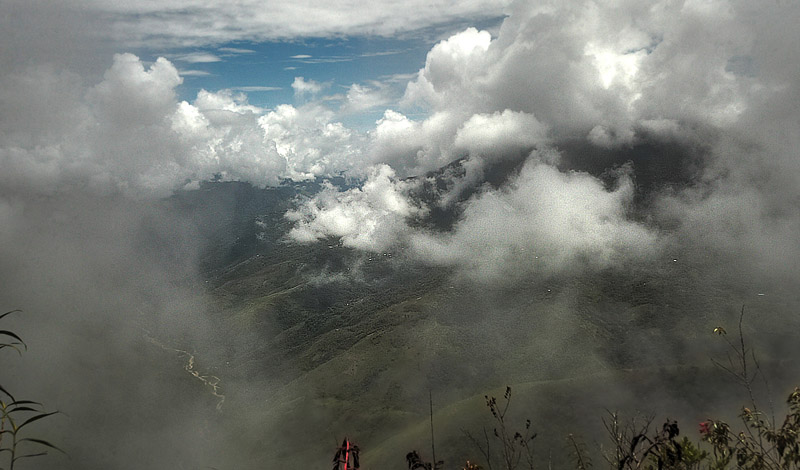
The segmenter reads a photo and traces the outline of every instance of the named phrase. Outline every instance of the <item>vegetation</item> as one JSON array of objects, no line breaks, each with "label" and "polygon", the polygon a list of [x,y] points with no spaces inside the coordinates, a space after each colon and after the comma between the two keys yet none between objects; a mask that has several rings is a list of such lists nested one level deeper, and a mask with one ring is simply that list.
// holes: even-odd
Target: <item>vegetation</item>
[{"label": "vegetation", "polygon": [[[637,417],[625,422],[617,412],[609,412],[603,422],[611,446],[603,455],[607,468],[621,470],[687,470],[702,469],[717,470],[728,469],[775,470],[800,468],[800,388],[794,388],[786,401],[788,411],[781,424],[760,410],[752,386],[757,379],[768,385],[752,349],[746,344],[742,328],[744,307],[739,317],[738,338],[731,342],[723,326],[713,329],[730,347],[726,362],[711,359],[715,365],[736,380],[747,392],[750,404],[742,407],[739,416],[742,426],[736,433],[730,424],[722,420],[710,419],[699,424],[699,441],[694,441],[686,436],[681,437],[678,421],[666,419],[660,427],[653,427],[654,417]],[[463,430],[465,435],[481,454],[486,467],[468,460],[460,469],[465,470],[535,468],[552,467],[552,462],[535,455],[532,444],[537,434],[531,431],[531,420],[526,420],[523,431],[512,431],[508,423],[508,414],[511,401],[511,387],[507,387],[503,402],[499,404],[495,397],[486,396],[486,405],[492,415],[494,426],[491,433],[484,427],[479,437]],[[567,443],[576,469],[585,470],[593,467],[585,445],[574,434],[568,434]],[[431,469],[431,464],[423,461],[415,450],[405,456],[410,470]]]},{"label": "vegetation", "polygon": [[[40,449],[54,449],[63,452],[56,446],[45,440],[26,436],[27,426],[57,413],[58,412],[44,412],[40,403],[34,401],[17,399],[0,383],[0,456],[7,455],[6,466],[0,467],[0,470],[13,470],[18,462],[23,459],[46,455],[48,451]],[[20,354],[28,348],[24,341],[14,332],[7,330],[0,330],[0,349],[12,348]],[[0,315],[1,319],[20,310],[13,310]]]},{"label": "vegetation", "polygon": [[[495,422],[493,433],[494,441],[499,442],[500,456],[503,468],[507,470],[514,470],[519,466],[523,457],[528,468],[534,469],[534,456],[532,444],[537,434],[531,431],[531,419],[526,420],[523,432],[517,431],[512,433],[506,419],[511,401],[511,387],[507,387],[504,396],[505,403],[500,407],[495,397],[485,396],[486,404]],[[491,440],[486,428],[482,429],[483,443],[467,431],[463,431],[467,438],[479,449],[485,460],[489,470],[493,470],[492,461],[492,451]]]}]

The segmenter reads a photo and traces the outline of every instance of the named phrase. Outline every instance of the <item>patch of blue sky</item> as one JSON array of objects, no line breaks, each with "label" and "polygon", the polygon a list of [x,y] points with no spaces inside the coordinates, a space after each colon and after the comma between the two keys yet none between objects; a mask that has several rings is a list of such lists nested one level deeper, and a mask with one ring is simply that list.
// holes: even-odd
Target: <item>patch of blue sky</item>
[{"label": "patch of blue sky", "polygon": [[302,77],[307,81],[312,80],[324,86],[319,95],[344,94],[353,83],[369,87],[376,81],[390,87],[400,84],[393,77],[411,75],[424,65],[426,55],[431,45],[420,39],[407,39],[354,37],[329,39],[315,38],[289,42],[244,43],[240,42],[214,47],[175,52],[167,55],[183,74],[184,82],[179,91],[181,99],[192,101],[200,89],[211,91],[226,89],[246,91],[250,104],[270,109],[282,103],[295,103],[292,85],[296,77]]},{"label": "patch of blue sky", "polygon": [[[395,108],[408,82],[424,64],[428,52],[434,44],[456,32],[472,26],[491,31],[494,36],[503,18],[499,17],[469,22],[463,21],[400,34],[394,37],[358,36],[323,38],[296,38],[292,40],[259,42],[239,41],[203,47],[162,51],[134,51],[146,60],[155,60],[160,54],[171,60],[185,79],[178,89],[179,99],[193,102],[201,88],[213,92],[225,89],[244,92],[250,104],[271,110],[281,104],[301,104],[312,99],[323,100],[333,111],[339,111],[349,87],[354,84],[374,90],[379,89],[385,99],[382,105],[341,113],[340,119],[346,124],[362,129],[373,127],[386,108]],[[292,84],[297,76],[322,85],[321,91],[315,96],[296,97]]]}]

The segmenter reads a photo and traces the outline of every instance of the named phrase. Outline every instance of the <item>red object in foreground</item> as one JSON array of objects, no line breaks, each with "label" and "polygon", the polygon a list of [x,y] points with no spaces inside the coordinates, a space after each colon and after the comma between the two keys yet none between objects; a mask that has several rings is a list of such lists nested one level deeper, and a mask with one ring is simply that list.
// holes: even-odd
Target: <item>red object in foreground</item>
[{"label": "red object in foreground", "polygon": [[333,459],[334,465],[333,470],[359,470],[359,447],[353,444],[346,438],[345,438],[341,446],[337,451]]},{"label": "red object in foreground", "polygon": [[701,435],[706,436],[710,433],[710,429],[711,423],[710,421],[707,421],[699,423],[700,428],[699,431]]}]

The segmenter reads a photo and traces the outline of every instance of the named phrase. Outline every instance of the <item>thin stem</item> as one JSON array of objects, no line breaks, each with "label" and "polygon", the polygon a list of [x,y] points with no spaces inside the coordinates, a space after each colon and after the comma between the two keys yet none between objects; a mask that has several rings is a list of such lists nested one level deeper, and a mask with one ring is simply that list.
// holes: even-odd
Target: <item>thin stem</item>
[{"label": "thin stem", "polygon": [[432,392],[429,388],[429,395],[430,415],[431,437],[431,446],[432,448],[433,466],[435,470],[437,466],[437,463],[435,451],[434,434],[433,414],[432,397]]}]

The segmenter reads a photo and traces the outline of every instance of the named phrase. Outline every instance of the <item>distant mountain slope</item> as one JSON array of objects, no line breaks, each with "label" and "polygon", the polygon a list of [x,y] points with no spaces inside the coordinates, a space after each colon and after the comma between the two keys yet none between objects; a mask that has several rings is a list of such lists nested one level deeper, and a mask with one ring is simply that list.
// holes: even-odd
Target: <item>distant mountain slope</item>
[{"label": "distant mountain slope", "polygon": [[[453,467],[456,458],[475,458],[458,432],[458,426],[477,425],[486,413],[478,397],[511,383],[520,409],[532,413],[545,444],[556,446],[563,430],[585,431],[593,439],[598,429],[583,420],[600,420],[604,406],[649,406],[659,414],[686,397],[678,412],[695,419],[692,413],[710,411],[709,382],[725,384],[709,365],[708,355],[724,352],[724,345],[710,333],[719,324],[732,325],[743,302],[750,308],[748,335],[765,347],[797,341],[796,295],[710,269],[706,256],[689,251],[639,266],[580,272],[482,285],[457,277],[453,271],[409,259],[402,250],[374,254],[346,248],[333,239],[300,245],[284,239],[291,224],[283,217],[298,196],[313,194],[321,188],[316,182],[261,189],[239,183],[210,183],[196,191],[181,193],[164,203],[178,206],[195,220],[208,241],[204,276],[216,327],[224,330],[233,343],[221,345],[216,362],[227,366],[216,370],[228,390],[223,420],[236,437],[229,444],[231,454],[250,456],[251,468],[260,468],[266,460],[290,468],[311,468],[326,464],[332,443],[346,435],[358,443],[370,468],[403,468],[402,456],[413,446],[426,449],[428,432],[421,424],[426,419],[428,390],[434,394],[441,435],[441,456]],[[422,221],[437,230],[447,230],[456,212],[434,215],[443,219]],[[565,412],[554,425],[555,413]]]}]

